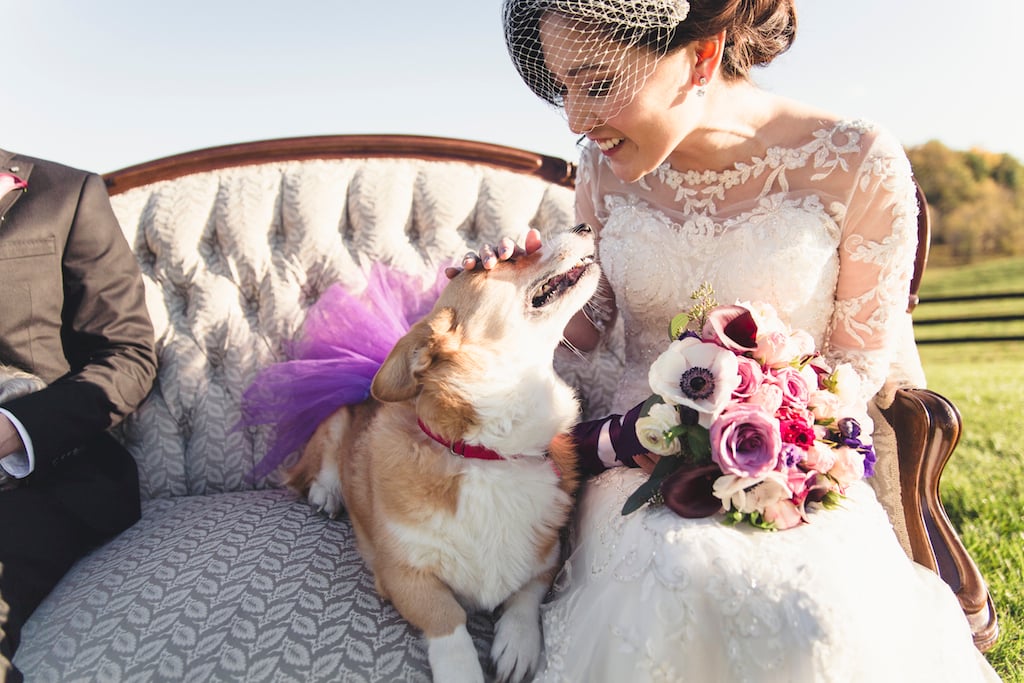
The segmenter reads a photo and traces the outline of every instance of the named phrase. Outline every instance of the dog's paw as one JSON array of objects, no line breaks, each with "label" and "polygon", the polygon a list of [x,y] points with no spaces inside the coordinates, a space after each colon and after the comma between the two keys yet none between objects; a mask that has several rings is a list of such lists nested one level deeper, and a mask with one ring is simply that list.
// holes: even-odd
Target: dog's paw
[{"label": "dog's paw", "polygon": [[539,620],[539,612],[523,605],[516,605],[505,611],[495,626],[495,634],[490,655],[495,665],[498,680],[511,683],[527,680],[539,665],[542,648],[542,635]]},{"label": "dog's paw", "polygon": [[333,486],[329,482],[325,483],[322,477],[317,479],[311,484],[307,497],[308,503],[318,511],[333,519],[337,517],[343,509],[343,501],[341,489],[336,482]]},{"label": "dog's paw", "polygon": [[433,680],[438,683],[483,683],[484,675],[472,639],[464,625],[460,625],[448,636],[427,639],[428,649],[428,659],[431,667]]}]

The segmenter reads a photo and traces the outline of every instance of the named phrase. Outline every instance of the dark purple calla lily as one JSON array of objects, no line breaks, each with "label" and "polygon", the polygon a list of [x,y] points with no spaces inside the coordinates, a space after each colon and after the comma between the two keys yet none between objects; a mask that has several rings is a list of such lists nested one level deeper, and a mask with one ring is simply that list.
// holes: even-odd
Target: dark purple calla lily
[{"label": "dark purple calla lily", "polygon": [[712,463],[694,465],[683,465],[664,480],[660,490],[666,506],[681,517],[688,518],[705,518],[722,510],[722,501],[713,495],[713,483],[721,474],[719,467]]},{"label": "dark purple calla lily", "polygon": [[740,353],[754,350],[757,345],[757,325],[750,310],[744,307],[736,305],[719,306],[710,311],[702,331],[702,336],[705,341],[712,341],[735,352]]}]

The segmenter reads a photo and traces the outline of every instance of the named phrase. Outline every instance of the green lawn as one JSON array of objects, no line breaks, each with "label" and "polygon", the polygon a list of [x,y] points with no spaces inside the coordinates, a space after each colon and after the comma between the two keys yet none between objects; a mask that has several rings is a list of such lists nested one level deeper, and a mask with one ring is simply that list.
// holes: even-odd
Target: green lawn
[{"label": "green lawn", "polygon": [[[964,424],[962,438],[942,478],[941,493],[946,510],[989,585],[1000,622],[1000,639],[986,656],[1006,682],[1024,683],[1024,529],[1024,444],[1018,440],[1024,420],[1024,341],[919,345],[929,387],[951,399],[960,410]],[[928,304],[929,297],[1010,291],[1024,293],[1024,259],[1016,258],[954,268],[928,268],[921,291],[922,305],[915,311],[914,320],[971,315],[1024,315],[1024,299],[998,302],[976,302],[969,304]],[[970,325],[917,327],[917,335],[920,340],[975,334],[1024,336],[1023,323],[979,323]]]}]

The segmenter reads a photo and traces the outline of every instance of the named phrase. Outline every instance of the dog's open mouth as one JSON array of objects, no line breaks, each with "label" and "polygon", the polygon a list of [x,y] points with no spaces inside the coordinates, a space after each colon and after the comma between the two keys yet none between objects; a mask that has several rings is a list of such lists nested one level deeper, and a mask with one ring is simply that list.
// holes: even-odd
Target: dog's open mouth
[{"label": "dog's open mouth", "polygon": [[531,299],[533,308],[541,308],[556,300],[575,285],[594,262],[593,256],[582,257],[578,263],[566,272],[560,273],[545,281],[533,291]]}]

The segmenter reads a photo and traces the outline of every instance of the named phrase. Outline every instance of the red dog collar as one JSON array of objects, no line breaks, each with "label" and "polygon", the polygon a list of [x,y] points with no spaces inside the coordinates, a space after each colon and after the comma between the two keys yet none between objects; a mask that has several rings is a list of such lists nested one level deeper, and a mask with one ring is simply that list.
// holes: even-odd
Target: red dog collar
[{"label": "red dog collar", "polygon": [[483,446],[473,445],[469,445],[462,441],[450,442],[431,431],[422,421],[418,419],[418,425],[424,433],[435,441],[448,448],[454,454],[467,458],[487,460],[502,460],[503,458],[496,452]]}]

